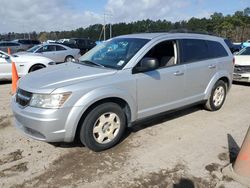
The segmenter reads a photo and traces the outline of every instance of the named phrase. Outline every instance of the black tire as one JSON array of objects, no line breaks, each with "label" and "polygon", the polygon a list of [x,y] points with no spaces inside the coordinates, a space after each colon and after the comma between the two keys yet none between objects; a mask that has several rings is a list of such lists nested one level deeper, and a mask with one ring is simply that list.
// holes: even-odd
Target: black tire
[{"label": "black tire", "polygon": [[[121,139],[125,130],[126,126],[126,118],[125,114],[119,105],[115,103],[109,102],[97,106],[94,108],[89,112],[84,120],[82,125],[80,129],[80,135],[79,133],[81,143],[90,149],[97,152],[105,150],[110,148],[117,144]],[[118,118],[120,125],[119,129],[114,130],[111,128],[109,133],[111,132],[114,134],[113,132],[117,131],[116,136],[114,136],[113,140],[109,141],[109,137],[103,142],[109,142],[107,143],[99,143],[96,139],[96,134],[98,138],[99,137],[98,133],[95,133],[94,135],[94,126],[95,128],[98,121],[100,122],[99,118],[104,115],[110,113],[115,114]],[[108,124],[105,123],[104,125],[99,125],[102,127],[101,130],[104,135],[104,126]],[[109,127],[107,130],[109,131]]]},{"label": "black tire", "polygon": [[73,56],[69,55],[68,57],[67,55],[64,61],[65,62],[70,62],[75,58]]},{"label": "black tire", "polygon": [[29,73],[32,72],[36,71],[40,69],[45,68],[45,66],[41,64],[35,64],[37,65],[33,65],[29,70]]},{"label": "black tire", "polygon": [[[209,98],[206,103],[204,107],[206,107],[204,108],[210,111],[216,111],[220,109],[223,105],[226,98],[227,91],[227,87],[225,82],[221,80],[220,80],[216,82],[212,90]],[[217,90],[220,90],[218,89],[222,89],[221,91],[223,90],[224,94],[225,95],[221,94],[220,97],[221,97],[218,103],[216,105],[216,101],[214,100],[214,96]],[[219,92],[221,93],[223,92]]]}]

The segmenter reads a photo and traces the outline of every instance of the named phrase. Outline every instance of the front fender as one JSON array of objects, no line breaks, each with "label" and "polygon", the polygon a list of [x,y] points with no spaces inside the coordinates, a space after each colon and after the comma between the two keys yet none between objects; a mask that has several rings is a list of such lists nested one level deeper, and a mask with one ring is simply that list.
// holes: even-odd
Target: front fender
[{"label": "front fender", "polygon": [[98,88],[87,93],[80,98],[75,104],[68,116],[65,126],[66,133],[65,137],[65,141],[68,142],[74,141],[73,140],[77,129],[78,123],[80,120],[85,111],[93,104],[103,99],[115,97],[115,98],[119,98],[124,100],[125,101],[126,101],[129,106],[131,113],[131,121],[135,120],[137,116],[137,106],[135,100],[131,94],[125,90],[124,90],[117,88]]}]

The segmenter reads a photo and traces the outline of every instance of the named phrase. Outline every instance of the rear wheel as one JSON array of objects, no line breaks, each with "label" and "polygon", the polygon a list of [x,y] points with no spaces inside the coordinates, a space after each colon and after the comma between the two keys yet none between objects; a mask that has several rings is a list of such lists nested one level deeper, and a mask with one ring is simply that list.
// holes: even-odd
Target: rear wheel
[{"label": "rear wheel", "polygon": [[33,72],[40,69],[45,68],[45,66],[41,64],[35,64],[37,65],[33,65],[30,69],[29,72]]},{"label": "rear wheel", "polygon": [[112,147],[119,142],[122,137],[125,130],[126,124],[126,120],[124,112],[118,104],[109,102],[111,103],[105,103],[98,106],[91,110],[85,118],[80,130],[80,139],[82,143],[90,149],[94,151],[101,151]]},{"label": "rear wheel", "polygon": [[226,85],[224,81],[220,80],[218,81],[217,81],[213,88],[211,92],[211,94],[205,105],[205,108],[210,111],[215,111],[220,109],[224,103],[226,96],[226,91],[227,93],[226,86]]},{"label": "rear wheel", "polygon": [[72,56],[68,56],[65,58],[65,62],[72,62],[74,59],[74,57]]}]

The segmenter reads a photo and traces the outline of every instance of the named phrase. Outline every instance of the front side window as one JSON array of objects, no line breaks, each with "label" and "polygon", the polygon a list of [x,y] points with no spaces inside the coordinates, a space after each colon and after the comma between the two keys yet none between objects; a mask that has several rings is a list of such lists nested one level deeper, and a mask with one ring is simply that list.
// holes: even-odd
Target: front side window
[{"label": "front side window", "polygon": [[[46,45],[42,47],[42,52],[49,52],[56,51],[56,46],[54,45]],[[40,49],[39,50],[40,52]]]},{"label": "front side window", "polygon": [[31,43],[34,45],[40,44],[40,42],[36,40],[32,40]]},{"label": "front side window", "polygon": [[144,57],[142,58],[152,58],[157,59],[159,63],[159,67],[165,67],[174,65],[176,62],[175,56],[174,45],[177,43],[174,41],[165,41],[156,45],[148,51]]},{"label": "front side window", "polygon": [[29,40],[19,40],[18,42],[22,44],[27,45],[31,44],[31,41]]},{"label": "front side window", "polygon": [[122,69],[137,52],[149,41],[148,39],[126,38],[115,38],[117,39],[112,39],[102,43],[98,45],[79,58],[79,63],[88,63],[92,62],[92,64],[98,64],[101,66],[116,69]]}]

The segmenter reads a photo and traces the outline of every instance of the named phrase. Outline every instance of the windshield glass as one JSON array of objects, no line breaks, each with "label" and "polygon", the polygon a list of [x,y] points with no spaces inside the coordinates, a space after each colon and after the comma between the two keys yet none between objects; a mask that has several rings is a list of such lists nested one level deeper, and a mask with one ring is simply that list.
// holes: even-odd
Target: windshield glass
[{"label": "windshield glass", "polygon": [[117,39],[112,39],[105,42],[103,42],[99,44],[91,50],[79,58],[79,63],[89,64],[93,65],[116,69],[122,69],[137,52],[149,41],[148,39],[126,38],[115,38]]},{"label": "windshield glass", "polygon": [[32,52],[33,53],[34,52],[42,46],[39,45],[37,45],[27,50],[27,52]]},{"label": "windshield glass", "polygon": [[245,47],[247,48],[243,48],[238,54],[239,55],[250,55],[250,47]]}]

